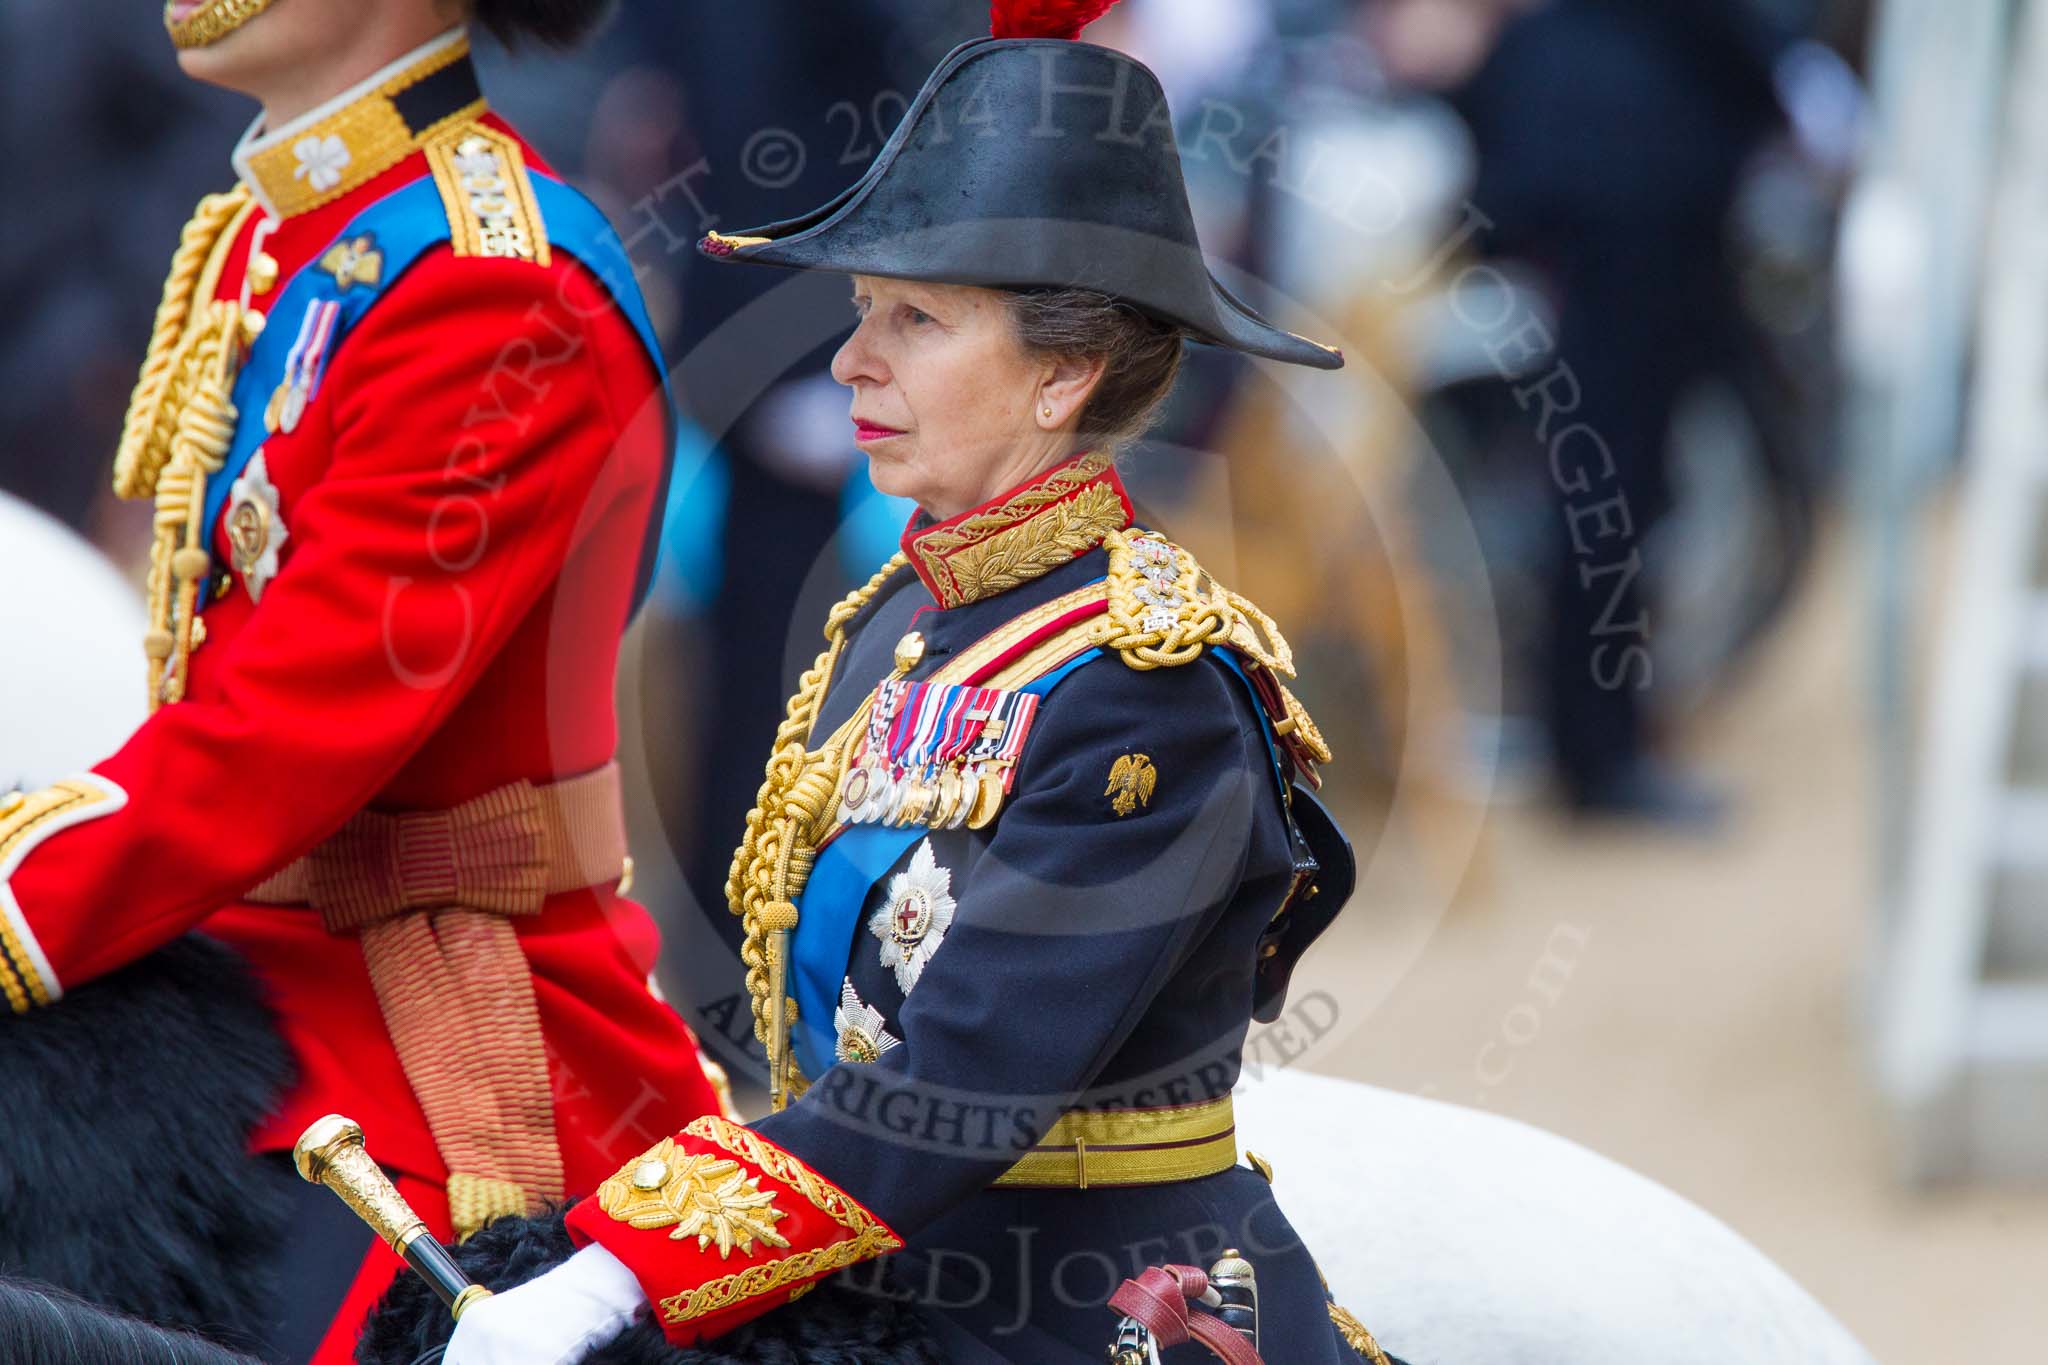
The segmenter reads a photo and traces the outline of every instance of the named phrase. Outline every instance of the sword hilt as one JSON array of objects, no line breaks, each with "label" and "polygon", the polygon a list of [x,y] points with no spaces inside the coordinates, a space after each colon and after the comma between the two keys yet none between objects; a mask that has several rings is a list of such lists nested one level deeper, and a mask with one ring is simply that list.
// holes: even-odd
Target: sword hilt
[{"label": "sword hilt", "polygon": [[332,1190],[429,1284],[457,1320],[472,1303],[492,1292],[469,1279],[368,1153],[361,1127],[344,1116],[329,1114],[309,1125],[293,1148],[294,1165],[305,1180]]},{"label": "sword hilt", "polygon": [[1208,1270],[1209,1285],[1219,1298],[1216,1314],[1256,1349],[1259,1343],[1258,1295],[1254,1267],[1234,1249],[1229,1249]]}]

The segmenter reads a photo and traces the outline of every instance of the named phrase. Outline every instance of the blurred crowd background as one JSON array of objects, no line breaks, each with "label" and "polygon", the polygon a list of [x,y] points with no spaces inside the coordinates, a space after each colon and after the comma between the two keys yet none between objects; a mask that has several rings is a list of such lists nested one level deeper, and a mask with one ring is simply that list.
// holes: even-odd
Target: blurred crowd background
[{"label": "blurred crowd background", "polygon": [[[1635,1166],[1726,1218],[1816,1293],[1882,1359],[2032,1359],[2048,1313],[2020,1276],[2048,1252],[2048,1032],[2027,968],[2048,958],[2028,869],[2048,856],[2048,816],[2028,800],[2030,621],[2040,493],[2025,459],[2048,319],[2020,228],[2048,180],[2028,88],[2048,76],[2028,7],[1977,0],[1127,0],[1088,34],[1145,58],[1169,89],[1205,242],[1232,284],[1306,335],[1340,337],[1351,363],[1338,379],[1286,375],[1198,350],[1159,433],[1128,458],[1142,512],[1283,623],[1303,667],[1300,691],[1341,757],[1329,776],[1371,867],[1363,895],[1310,965],[1315,981],[1358,1007],[1317,1067],[1531,1120]],[[703,1005],[731,959],[696,953],[782,704],[828,604],[888,554],[906,512],[868,487],[825,361],[852,321],[839,283],[706,264],[692,240],[804,211],[859,175],[940,54],[987,27],[977,0],[626,0],[600,40],[577,54],[482,52],[491,100],[613,217],[639,263],[689,418],[656,597],[629,645],[627,754],[643,764],[639,892],[670,925],[674,991]],[[109,458],[171,246],[195,199],[225,185],[247,104],[183,80],[149,12],[82,25],[70,0],[11,0],[0,12],[0,316],[0,487],[85,534],[139,583],[149,511],[112,499]]]}]

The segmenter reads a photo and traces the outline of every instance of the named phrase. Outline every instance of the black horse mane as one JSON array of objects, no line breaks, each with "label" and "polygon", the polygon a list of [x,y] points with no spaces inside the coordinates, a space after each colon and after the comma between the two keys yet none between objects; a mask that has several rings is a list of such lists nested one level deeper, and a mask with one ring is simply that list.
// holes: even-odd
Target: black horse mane
[{"label": "black horse mane", "polygon": [[77,1365],[258,1365],[254,1358],[233,1352],[203,1338],[157,1326],[107,1310],[54,1287],[34,1281],[0,1278],[0,1361]]},{"label": "black horse mane", "polygon": [[[85,982],[53,1006],[6,1019],[0,1030],[0,1075],[7,1083],[7,1103],[0,1110],[0,1275],[68,1290],[116,1311],[249,1348],[277,1306],[270,1267],[287,1229],[281,1191],[246,1155],[247,1136],[291,1078],[291,1061],[256,983],[241,960],[217,942],[189,934],[103,979]],[[0,1351],[0,1362],[65,1361],[66,1354]]]}]

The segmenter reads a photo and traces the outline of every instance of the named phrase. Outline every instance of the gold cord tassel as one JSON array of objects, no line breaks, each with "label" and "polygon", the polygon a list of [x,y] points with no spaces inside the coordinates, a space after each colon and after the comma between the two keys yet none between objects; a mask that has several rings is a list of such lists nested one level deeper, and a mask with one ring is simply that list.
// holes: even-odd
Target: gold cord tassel
[{"label": "gold cord tassel", "polygon": [[810,751],[807,746],[844,640],[844,627],[908,560],[899,553],[830,611],[824,630],[828,645],[801,679],[787,706],[755,805],[748,813],[746,831],[732,861],[726,887],[729,909],[743,919],[744,940],[741,951],[757,1037],[770,1049],[771,1092],[780,1099],[786,1092],[801,1093],[803,1082],[788,1062],[787,1029],[796,1016],[795,1002],[784,997],[781,1012],[775,1008],[775,982],[784,976],[787,963],[769,947],[769,934],[786,935],[794,930],[797,916],[794,904],[808,879],[816,839],[821,835],[836,792],[838,755],[831,751]]},{"label": "gold cord tassel", "polygon": [[143,643],[149,667],[150,710],[183,697],[197,609],[211,565],[202,520],[207,476],[220,470],[233,439],[237,415],[230,396],[242,339],[242,315],[238,304],[214,299],[227,254],[256,205],[245,186],[204,198],[185,228],[165,284],[149,345],[127,413],[115,462],[114,489],[123,498],[155,497],[154,537],[146,586],[150,616]]},{"label": "gold cord tassel", "polygon": [[246,187],[237,185],[233,190],[203,198],[184,229],[165,284],[143,364],[129,406],[115,460],[114,491],[128,500],[152,496],[159,473],[169,461],[180,408],[196,376],[190,365],[193,339],[188,334],[194,300],[212,299],[229,249],[255,204]]},{"label": "gold cord tassel", "polygon": [[151,709],[183,698],[199,598],[212,568],[203,521],[207,477],[221,470],[235,433],[237,413],[229,395],[239,338],[239,306],[228,301],[209,302],[201,322],[187,333],[195,379],[177,415],[169,461],[156,478],[156,507],[148,586],[150,625],[145,637]]}]

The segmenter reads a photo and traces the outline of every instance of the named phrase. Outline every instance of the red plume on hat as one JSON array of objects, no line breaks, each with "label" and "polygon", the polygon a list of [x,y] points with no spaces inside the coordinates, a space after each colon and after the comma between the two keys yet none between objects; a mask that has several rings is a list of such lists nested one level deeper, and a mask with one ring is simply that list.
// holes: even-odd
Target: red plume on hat
[{"label": "red plume on hat", "polygon": [[1031,38],[1077,39],[1082,29],[1109,10],[1117,0],[991,0],[991,35],[997,39]]}]

